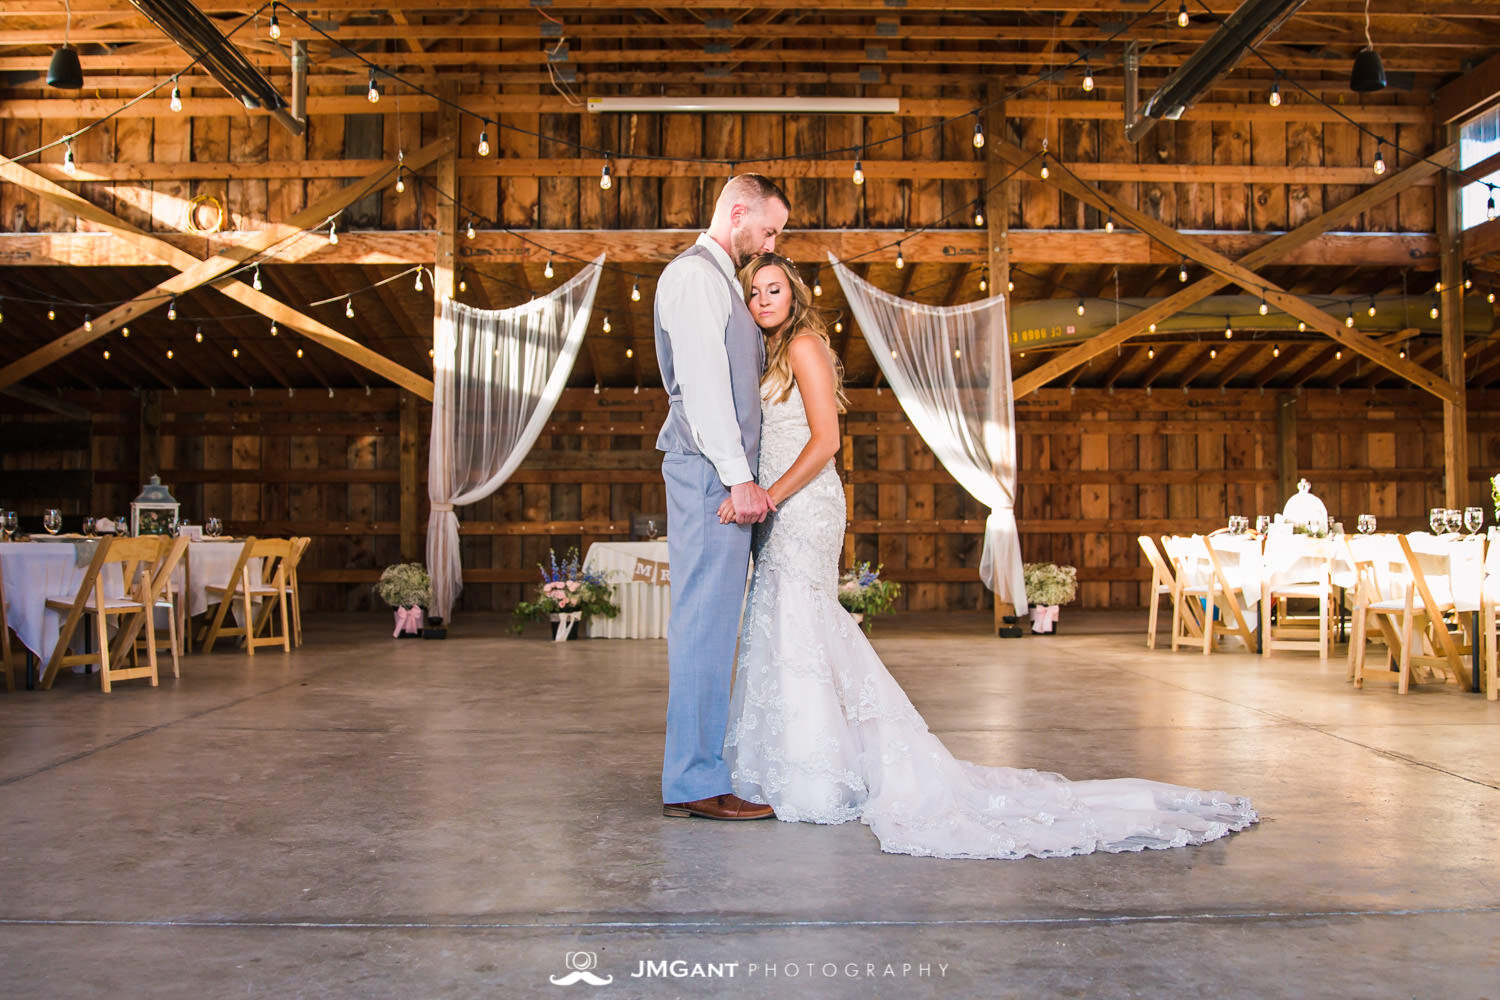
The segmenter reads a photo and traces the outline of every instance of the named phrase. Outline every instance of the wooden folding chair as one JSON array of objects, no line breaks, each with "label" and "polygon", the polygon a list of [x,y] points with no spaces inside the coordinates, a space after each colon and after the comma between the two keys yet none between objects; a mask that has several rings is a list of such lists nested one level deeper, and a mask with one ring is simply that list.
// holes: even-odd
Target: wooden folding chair
[{"label": "wooden folding chair", "polygon": [[[1452,595],[1443,588],[1436,592],[1428,578],[1435,562],[1445,557],[1430,546],[1431,536],[1422,536],[1415,546],[1407,536],[1396,534],[1375,557],[1369,581],[1360,583],[1366,599],[1356,599],[1356,633],[1351,636],[1351,667],[1355,686],[1362,687],[1365,679],[1365,641],[1372,621],[1386,640],[1388,665],[1394,664],[1398,694],[1408,693],[1411,682],[1453,678],[1467,684],[1467,674],[1461,658],[1472,646],[1458,643],[1447,627],[1444,614],[1453,609]],[[1421,675],[1414,673],[1413,666],[1424,668]],[[1416,651],[1415,643],[1421,643],[1423,652]]]},{"label": "wooden folding chair", "polygon": [[[134,538],[125,537],[101,540],[75,596],[58,595],[46,598],[45,607],[65,614],[56,643],[41,676],[39,688],[49,690],[59,669],[65,666],[95,664],[99,665],[101,690],[110,693],[114,681],[146,677],[154,687],[158,684],[157,661],[154,629],[147,629],[147,665],[123,666],[125,647],[112,653],[107,622],[109,617],[143,616],[150,612],[151,604],[148,595],[151,576],[159,554],[159,543],[154,537]],[[94,651],[74,654],[67,651],[83,617],[94,615]],[[106,596],[106,574],[119,573],[125,597]]]},{"label": "wooden folding chair", "polygon": [[166,639],[172,658],[174,678],[180,677],[180,654],[185,641],[181,632],[181,595],[174,594],[171,579],[185,555],[190,540],[185,536],[175,538],[164,536],[152,536],[157,540],[158,554],[157,561],[152,569],[146,596],[152,611],[124,625],[116,636],[114,657],[144,641],[138,638],[141,632],[148,629],[153,632],[153,642],[164,638],[156,629],[155,614],[164,610],[167,621]]},{"label": "wooden folding chair", "polygon": [[[308,537],[294,537],[290,539],[291,549],[290,554],[285,561],[286,594],[291,624],[291,642],[294,647],[301,647],[302,641],[300,598],[297,571],[302,557],[312,540]],[[276,608],[275,601],[267,601],[262,604],[259,619],[256,624],[256,635],[265,629]]]},{"label": "wooden folding chair", "polygon": [[[256,539],[252,545],[247,541],[251,560],[260,559],[262,564],[259,583],[252,579],[250,561],[244,563],[240,591],[245,622],[252,624],[246,631],[244,642],[248,654],[254,656],[257,646],[280,645],[284,652],[290,652],[291,631],[289,621],[287,576],[295,545],[291,539]],[[281,629],[278,636],[274,630],[273,609],[279,611]],[[263,613],[257,622],[253,606],[256,601],[263,602]],[[263,636],[259,634],[263,627],[269,633]]]},{"label": "wooden folding chair", "polygon": [[1486,697],[1490,700],[1500,699],[1500,657],[1497,653],[1497,619],[1500,615],[1500,539],[1492,539],[1488,542],[1481,596],[1480,623],[1483,637]]},{"label": "wooden folding chair", "polygon": [[[1149,597],[1150,602],[1146,640],[1147,649],[1155,649],[1160,597],[1168,596],[1174,614],[1174,633],[1181,599],[1178,578],[1154,540],[1149,535],[1139,535],[1138,542],[1153,572]],[[1193,636],[1201,638],[1201,612],[1196,601],[1189,605],[1183,621]]]},{"label": "wooden folding chair", "polygon": [[[1277,650],[1317,650],[1321,661],[1327,661],[1331,640],[1332,602],[1332,539],[1315,566],[1307,566],[1305,557],[1294,561],[1296,566],[1306,568],[1275,579],[1278,571],[1271,567],[1274,547],[1287,545],[1287,539],[1273,538],[1267,542],[1267,571],[1263,594],[1265,615],[1262,652],[1268,655]],[[1317,602],[1317,615],[1293,614],[1287,603],[1292,600]],[[1294,549],[1285,555],[1302,555],[1302,549]]]},{"label": "wooden folding chair", "polygon": [[3,572],[0,572],[0,668],[4,671],[6,688],[7,692],[13,692],[15,688],[13,672],[14,666],[6,609],[3,579]]},{"label": "wooden folding chair", "polygon": [[245,636],[253,619],[245,618],[243,626],[225,625],[225,619],[233,607],[234,600],[247,574],[247,568],[257,539],[252,536],[244,540],[240,553],[224,585],[209,584],[204,588],[208,600],[218,603],[213,617],[204,631],[201,647],[201,652],[210,653],[219,637]]}]

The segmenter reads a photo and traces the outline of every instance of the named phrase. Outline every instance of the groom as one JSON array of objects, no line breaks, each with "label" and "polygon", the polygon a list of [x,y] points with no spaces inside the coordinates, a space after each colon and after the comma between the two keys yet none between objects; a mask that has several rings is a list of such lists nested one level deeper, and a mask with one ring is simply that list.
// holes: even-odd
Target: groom
[{"label": "groom", "polygon": [[[663,270],[654,301],[656,347],[664,386],[669,395],[669,412],[658,438],[667,497],[670,579],[672,607],[668,630],[669,689],[662,786],[664,816],[732,820],[770,819],[773,809],[734,796],[723,754],[735,650],[749,562],[751,526],[775,510],[766,493],[755,481],[760,438],[760,377],[764,362],[763,338],[743,299],[735,271],[757,252],[772,250],[789,217],[789,200],[773,182],[754,173],[731,177],[719,195],[710,228]],[[719,524],[717,509],[727,495],[737,513],[733,523]]]}]

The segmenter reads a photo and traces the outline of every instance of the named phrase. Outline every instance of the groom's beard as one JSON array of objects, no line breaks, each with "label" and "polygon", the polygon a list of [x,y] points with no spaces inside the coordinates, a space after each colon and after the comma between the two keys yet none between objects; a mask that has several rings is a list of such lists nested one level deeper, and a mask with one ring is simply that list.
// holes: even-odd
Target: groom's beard
[{"label": "groom's beard", "polygon": [[731,247],[737,270],[744,267],[758,251],[753,235],[749,229],[734,231],[731,236]]}]

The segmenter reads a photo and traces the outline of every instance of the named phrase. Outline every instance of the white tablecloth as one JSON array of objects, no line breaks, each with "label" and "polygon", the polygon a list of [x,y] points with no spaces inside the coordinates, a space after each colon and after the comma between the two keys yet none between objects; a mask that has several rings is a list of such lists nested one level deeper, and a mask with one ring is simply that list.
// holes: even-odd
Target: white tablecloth
[{"label": "white tablecloth", "polygon": [[[210,586],[225,587],[243,548],[243,540],[195,540],[190,542],[185,557],[188,567],[186,578],[190,581],[187,606],[190,617],[204,612],[211,605],[205,589]],[[252,561],[251,570],[252,585],[260,582],[260,559]],[[183,580],[183,571],[180,567],[173,586],[180,586]]]},{"label": "white tablecloth", "polygon": [[[8,624],[28,649],[43,663],[51,656],[65,613],[45,608],[48,597],[73,600],[86,574],[94,543],[81,540],[76,543],[60,539],[49,541],[15,542],[0,543],[0,572],[3,576],[4,594]],[[124,597],[124,587],[118,571],[105,575],[104,586],[106,598]],[[82,631],[75,633],[75,644],[82,641]]]},{"label": "white tablecloth", "polygon": [[612,584],[615,603],[620,607],[620,614],[612,619],[597,617],[590,619],[587,631],[590,638],[662,638],[666,636],[671,604],[667,575],[668,547],[664,539],[636,542],[601,542],[591,545],[585,556],[585,568],[604,572]]}]

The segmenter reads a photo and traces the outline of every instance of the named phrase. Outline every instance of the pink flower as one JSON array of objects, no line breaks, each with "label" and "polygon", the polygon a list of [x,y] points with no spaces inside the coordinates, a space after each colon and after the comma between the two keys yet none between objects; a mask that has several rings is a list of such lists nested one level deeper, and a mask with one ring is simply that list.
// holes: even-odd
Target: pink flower
[{"label": "pink flower", "polygon": [[582,585],[577,581],[567,581],[567,590],[575,593],[580,590]]}]

